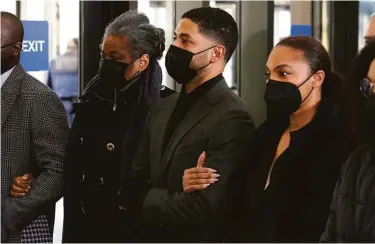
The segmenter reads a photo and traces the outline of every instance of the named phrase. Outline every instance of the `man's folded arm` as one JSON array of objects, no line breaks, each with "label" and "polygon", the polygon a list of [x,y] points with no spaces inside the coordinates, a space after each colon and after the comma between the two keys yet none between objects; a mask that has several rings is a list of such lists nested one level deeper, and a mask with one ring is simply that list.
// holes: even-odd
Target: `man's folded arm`
[{"label": "man's folded arm", "polygon": [[207,151],[207,167],[215,169],[220,175],[219,181],[211,185],[205,190],[188,193],[183,192],[177,193],[171,193],[166,189],[160,189],[154,188],[150,189],[145,197],[143,205],[143,216],[145,221],[149,223],[161,225],[167,224],[174,225],[193,221],[197,224],[199,223],[204,224],[205,221],[215,221],[215,218],[220,218],[221,214],[228,210],[228,200],[229,194],[233,194],[242,187],[234,184],[236,175],[249,160],[249,154],[254,132],[253,124],[249,114],[241,110],[231,111],[224,115],[212,131],[212,136],[209,141]]},{"label": "man's folded arm", "polygon": [[35,162],[41,172],[32,184],[30,190],[24,197],[18,198],[7,198],[4,209],[7,223],[10,230],[17,231],[21,230],[50,206],[56,202],[62,196],[63,184],[63,162],[66,149],[69,131],[65,110],[60,100],[52,93],[42,93],[34,101],[31,118],[32,136],[32,150],[34,154]]}]

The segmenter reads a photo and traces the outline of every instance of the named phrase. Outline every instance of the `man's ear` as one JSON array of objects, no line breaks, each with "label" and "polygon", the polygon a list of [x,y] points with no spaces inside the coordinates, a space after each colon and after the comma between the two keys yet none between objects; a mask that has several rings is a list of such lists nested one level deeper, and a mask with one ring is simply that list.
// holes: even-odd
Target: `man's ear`
[{"label": "man's ear", "polygon": [[21,42],[17,42],[12,48],[13,48],[13,55],[15,56],[19,56],[22,50],[22,44]]},{"label": "man's ear", "polygon": [[213,48],[213,53],[211,61],[213,63],[217,62],[223,58],[224,58],[226,51],[225,47],[221,45],[218,45]]}]

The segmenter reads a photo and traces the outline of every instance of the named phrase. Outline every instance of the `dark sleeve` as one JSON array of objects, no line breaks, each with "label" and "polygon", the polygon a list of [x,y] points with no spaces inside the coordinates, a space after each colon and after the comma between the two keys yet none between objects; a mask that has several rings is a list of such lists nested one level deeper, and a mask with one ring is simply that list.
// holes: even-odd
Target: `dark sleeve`
[{"label": "dark sleeve", "polygon": [[309,188],[304,191],[306,199],[303,209],[304,219],[309,221],[303,221],[303,231],[296,234],[302,242],[318,242],[325,228],[327,219],[330,213],[330,207],[332,200],[332,196],[340,174],[340,169],[349,156],[347,152],[341,152],[337,149],[340,149],[339,142],[336,142],[338,146],[334,150],[332,146],[330,151],[324,151],[319,158],[321,162],[311,165],[312,169],[305,169],[310,172],[308,177],[311,177],[311,182]]},{"label": "dark sleeve", "polygon": [[[331,184],[321,185],[318,183],[315,185],[319,185],[319,189],[315,190],[320,192],[310,194],[308,199],[310,200],[305,206],[303,210],[304,212],[304,219],[309,221],[303,221],[303,230],[295,235],[300,237],[296,240],[300,240],[303,242],[311,242],[315,243],[318,242],[325,227],[328,216],[330,215],[334,218],[335,214],[335,210],[334,208],[330,210],[331,203],[333,190],[335,185],[335,181]],[[334,197],[333,201],[332,206],[334,206],[336,201]],[[333,179],[337,179],[337,177],[332,177]],[[317,175],[318,179],[321,177]],[[331,221],[335,221],[333,218]]]},{"label": "dark sleeve", "polygon": [[332,243],[336,242],[337,232],[336,233],[337,227],[336,211],[339,192],[341,181],[341,177],[340,177],[336,185],[332,199],[332,201],[328,218],[325,229],[320,239],[320,242],[325,242]]},{"label": "dark sleeve", "polygon": [[4,209],[4,205],[3,198],[1,198],[1,243],[7,243],[8,241],[7,239],[8,235],[8,231],[5,214]]},{"label": "dark sleeve", "polygon": [[64,162],[64,180],[63,193],[64,215],[62,242],[65,243],[75,242],[75,237],[79,229],[75,222],[76,217],[79,216],[80,206],[78,202],[78,197],[77,187],[78,185],[76,181],[80,178],[78,174],[76,156],[77,158],[77,152],[79,148],[79,139],[77,135],[79,124],[78,117],[74,117],[69,138],[68,146],[66,156]]},{"label": "dark sleeve", "polygon": [[230,111],[221,118],[211,132],[212,136],[209,140],[207,150],[207,166],[217,170],[220,175],[219,181],[204,190],[190,193],[171,193],[167,190],[154,188],[149,191],[144,201],[143,208],[143,215],[146,223],[160,225],[178,225],[193,221],[197,224],[205,224],[209,221],[211,223],[219,220],[224,212],[228,210],[228,203],[230,196],[237,189],[231,186],[235,175],[242,165],[248,163],[249,158],[247,157],[254,131],[253,124],[249,115],[243,111]]},{"label": "dark sleeve", "polygon": [[[363,153],[363,148],[361,147],[355,150],[347,161],[343,166],[334,191],[331,204],[330,211],[326,225],[323,234],[321,235],[320,242],[327,242],[331,243],[333,242],[337,242],[337,227],[338,221],[337,223],[339,217],[344,219],[344,216],[338,216],[346,213],[338,212],[345,206],[340,206],[339,198],[340,192],[348,190],[344,187],[351,187],[356,188],[356,185],[352,185],[348,180],[353,179],[355,184],[357,177],[358,172],[362,162],[361,158]],[[339,224],[345,225],[345,223],[341,223]]]},{"label": "dark sleeve", "polygon": [[20,231],[29,223],[62,197],[63,185],[63,164],[67,143],[69,131],[65,110],[61,102],[53,92],[48,91],[39,93],[33,103],[31,117],[31,126],[32,150],[35,163],[42,172],[31,185],[31,189],[24,197],[18,198],[8,198],[6,201],[6,216],[9,230]]},{"label": "dark sleeve", "polygon": [[120,200],[130,211],[140,213],[143,200],[145,196],[149,190],[150,168],[149,153],[150,146],[149,129],[149,125],[152,112],[152,108],[148,114],[145,120],[138,147],[137,152],[132,169],[128,169],[124,170],[123,181],[123,188],[121,189]]}]

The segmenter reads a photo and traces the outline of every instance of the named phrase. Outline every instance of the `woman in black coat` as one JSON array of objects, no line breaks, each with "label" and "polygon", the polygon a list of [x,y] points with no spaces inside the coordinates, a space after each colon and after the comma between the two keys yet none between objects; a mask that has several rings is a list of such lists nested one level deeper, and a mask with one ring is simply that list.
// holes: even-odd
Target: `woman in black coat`
[{"label": "woman in black coat", "polygon": [[331,210],[326,228],[321,238],[321,242],[360,242],[375,243],[375,41],[367,45],[355,59],[354,68],[350,79],[349,88],[352,94],[350,101],[356,122],[356,131],[363,143],[351,156],[342,169],[342,171],[337,183],[333,196]]},{"label": "woman in black coat", "polygon": [[[238,190],[244,191],[242,204],[238,206],[238,220],[243,222],[243,232],[237,239],[248,242],[318,242],[324,228],[328,213],[333,190],[341,166],[349,155],[353,147],[346,125],[346,112],[339,106],[341,78],[332,71],[331,62],[328,54],[324,47],[313,38],[300,36],[283,39],[272,51],[266,65],[266,72],[267,82],[265,95],[268,117],[256,132],[252,155],[249,159],[248,169],[243,171],[243,184],[238,186]],[[191,172],[184,177],[184,189],[192,190],[192,185],[196,185],[196,189],[219,183],[220,179],[207,168],[198,167],[195,172]]]},{"label": "woman in black coat", "polygon": [[88,242],[127,242],[136,240],[136,230],[137,222],[136,213],[127,212],[122,206],[121,190],[122,186],[122,180],[127,174],[131,174],[132,163],[136,153],[144,122],[150,109],[160,98],[160,93],[162,77],[161,69],[157,61],[161,57],[165,47],[164,31],[151,25],[147,17],[143,14],[131,11],[121,15],[106,27],[101,48],[101,58],[98,74],[89,84],[81,97],[81,101],[74,105],[75,116],[70,137],[68,155],[65,164],[64,219],[63,242],[73,242],[77,243]]}]

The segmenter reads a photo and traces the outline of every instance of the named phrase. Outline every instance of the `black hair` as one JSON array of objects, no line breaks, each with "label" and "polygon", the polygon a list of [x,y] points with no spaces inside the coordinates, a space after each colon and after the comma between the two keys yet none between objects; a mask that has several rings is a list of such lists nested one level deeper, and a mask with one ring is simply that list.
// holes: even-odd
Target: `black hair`
[{"label": "black hair", "polygon": [[342,101],[342,91],[343,79],[341,75],[333,71],[331,60],[329,55],[327,51],[321,43],[312,37],[306,36],[295,36],[293,37],[288,37],[280,41],[276,46],[285,46],[302,52],[304,60],[308,63],[311,70],[312,74],[320,70],[324,71],[325,77],[322,87],[322,98],[324,99],[328,98],[340,102]]},{"label": "black hair", "polygon": [[190,10],[184,14],[183,14],[182,18],[186,18],[192,21],[198,25],[200,32],[206,35],[225,47],[226,51],[224,59],[227,63],[229,61],[235,50],[238,43],[238,28],[236,23],[234,19],[230,14],[223,10],[219,8],[205,7],[197,8]]},{"label": "black hair", "polygon": [[11,23],[12,27],[18,32],[17,35],[18,35],[17,38],[19,42],[23,42],[24,36],[24,28],[22,23],[20,19],[15,15],[11,13],[5,11],[1,11],[1,19],[8,19]]},{"label": "black hair", "polygon": [[154,26],[149,23],[149,20],[145,14],[134,11],[129,11],[122,14],[115,19],[106,27],[103,39],[109,35],[125,36],[130,45],[132,58],[135,59],[139,58],[142,54],[148,54],[151,59],[157,59],[157,60],[161,58],[165,49],[165,34],[163,30]]},{"label": "black hair", "polygon": [[352,68],[348,77],[345,81],[345,88],[347,96],[347,105],[351,114],[351,118],[353,119],[353,129],[359,138],[359,140],[365,139],[367,130],[366,123],[366,110],[367,100],[362,94],[360,90],[360,81],[364,78],[366,78],[371,64],[375,58],[375,42],[370,42],[359,52],[353,61]]}]

